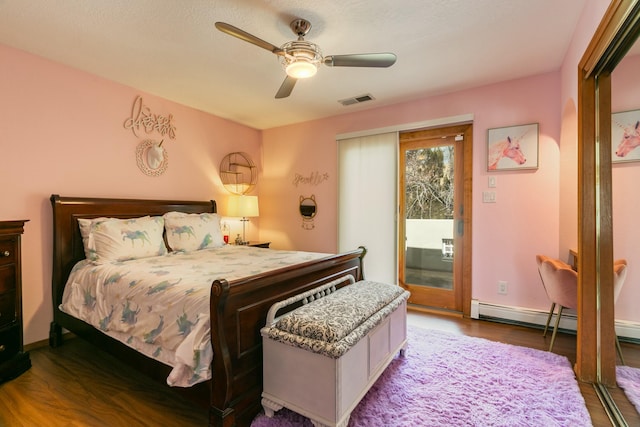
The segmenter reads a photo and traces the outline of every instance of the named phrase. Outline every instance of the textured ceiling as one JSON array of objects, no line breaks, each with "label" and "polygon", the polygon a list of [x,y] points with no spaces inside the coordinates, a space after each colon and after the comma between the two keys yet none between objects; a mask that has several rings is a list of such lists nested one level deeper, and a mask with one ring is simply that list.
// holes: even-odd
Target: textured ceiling
[{"label": "textured ceiling", "polygon": [[[365,109],[551,71],[559,69],[586,0],[360,0],[338,1],[262,0],[0,0],[0,42],[103,77],[258,129],[263,129]],[[274,96],[285,76],[276,55],[218,31],[214,26],[215,21],[227,22],[277,46],[295,38],[288,23],[299,16],[312,22],[312,27],[306,39],[319,45],[325,55],[378,52],[394,52],[399,60],[390,68],[331,68],[322,66],[314,78],[299,81],[290,97],[276,100]],[[370,93],[376,100],[346,107],[337,100]]]}]

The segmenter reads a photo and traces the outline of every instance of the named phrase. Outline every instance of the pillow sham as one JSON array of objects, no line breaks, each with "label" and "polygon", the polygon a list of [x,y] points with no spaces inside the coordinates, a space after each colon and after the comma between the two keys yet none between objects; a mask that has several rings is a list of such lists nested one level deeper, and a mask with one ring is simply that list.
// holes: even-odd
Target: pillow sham
[{"label": "pillow sham", "polygon": [[88,246],[89,237],[91,225],[98,222],[102,222],[114,218],[102,217],[94,218],[90,219],[80,218],[78,219],[79,229],[81,234],[85,256],[88,260],[90,257],[91,252]]},{"label": "pillow sham", "polygon": [[167,254],[167,249],[164,243],[163,235],[164,227],[164,220],[161,216],[152,217],[148,216],[129,219],[120,219],[110,218],[103,220],[95,220],[90,224],[87,245],[89,253],[87,258],[97,264],[116,261],[118,262]]},{"label": "pillow sham", "polygon": [[186,252],[210,248],[221,247],[225,245],[221,230],[220,215],[213,213],[191,214],[177,212],[169,212],[164,215],[167,242],[171,250]]}]

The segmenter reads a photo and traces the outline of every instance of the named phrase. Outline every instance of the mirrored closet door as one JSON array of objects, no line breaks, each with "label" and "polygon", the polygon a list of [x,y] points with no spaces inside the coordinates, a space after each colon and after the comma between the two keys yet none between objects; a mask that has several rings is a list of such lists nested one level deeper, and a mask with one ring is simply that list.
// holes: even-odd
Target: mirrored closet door
[{"label": "mirrored closet door", "polygon": [[[640,167],[640,163],[629,162],[630,146],[620,146],[624,133],[622,124],[614,122],[612,114],[629,102],[636,102],[628,108],[640,110],[640,97],[628,102],[619,97],[626,91],[636,91],[631,87],[636,79],[626,77],[624,58],[630,60],[635,54],[632,48],[640,33],[640,0],[613,0],[579,64],[578,103],[579,130],[578,143],[578,177],[579,207],[578,263],[579,281],[578,344],[576,374],[580,380],[592,382],[612,420],[617,425],[627,425],[612,395],[620,397],[616,385],[616,365],[622,363],[616,352],[615,306],[616,300],[614,273],[614,259],[627,258],[629,271],[626,286],[632,286],[630,277],[640,277],[640,259],[636,245],[632,251],[626,238],[639,239],[629,236],[635,231],[615,229],[616,224],[634,224],[626,219],[638,205],[621,199],[628,190],[620,179],[636,174],[635,169]],[[629,312],[626,304],[620,303],[620,325]],[[625,89],[619,89],[624,79]],[[621,82],[615,81],[617,73]],[[613,72],[619,67],[620,73]],[[630,288],[626,293],[634,293]]]}]

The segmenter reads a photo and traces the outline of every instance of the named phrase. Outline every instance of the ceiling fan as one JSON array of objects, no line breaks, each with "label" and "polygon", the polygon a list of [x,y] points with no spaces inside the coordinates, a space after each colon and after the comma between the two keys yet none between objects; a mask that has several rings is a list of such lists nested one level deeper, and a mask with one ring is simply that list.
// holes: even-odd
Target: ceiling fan
[{"label": "ceiling fan", "polygon": [[285,69],[287,76],[276,94],[275,99],[284,98],[290,95],[298,79],[309,78],[316,74],[318,65],[322,63],[328,66],[353,67],[371,67],[384,68],[389,67],[396,62],[396,55],[392,53],[377,53],[322,56],[320,48],[314,43],[304,40],[304,36],[310,31],[312,25],[305,19],[295,19],[290,24],[290,28],[298,36],[297,40],[288,42],[278,47],[238,28],[232,25],[222,22],[216,22],[215,25],[218,30],[267,50],[280,57],[280,61]]}]

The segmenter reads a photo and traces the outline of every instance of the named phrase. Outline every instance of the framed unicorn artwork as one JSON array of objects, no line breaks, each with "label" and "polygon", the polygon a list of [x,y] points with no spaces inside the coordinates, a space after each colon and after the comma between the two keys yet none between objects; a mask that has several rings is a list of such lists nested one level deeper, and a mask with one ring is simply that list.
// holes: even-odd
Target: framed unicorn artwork
[{"label": "framed unicorn artwork", "polygon": [[620,112],[612,114],[612,121],[611,130],[612,134],[611,145],[612,150],[611,155],[612,163],[639,161],[640,159],[640,131],[640,110]]},{"label": "framed unicorn artwork", "polygon": [[539,123],[530,124],[488,129],[487,148],[487,170],[492,171],[534,169],[538,169],[538,133]]}]

